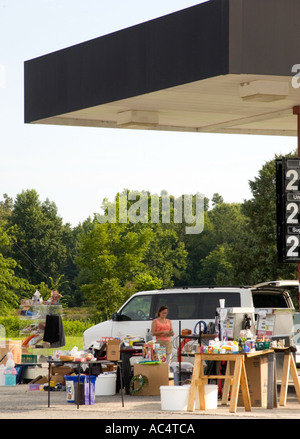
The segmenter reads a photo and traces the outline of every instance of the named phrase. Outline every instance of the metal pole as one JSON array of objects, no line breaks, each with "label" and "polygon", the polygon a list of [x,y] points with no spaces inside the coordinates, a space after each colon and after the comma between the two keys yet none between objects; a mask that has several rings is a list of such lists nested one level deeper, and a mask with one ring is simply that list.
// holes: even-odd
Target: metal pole
[{"label": "metal pole", "polygon": [[[296,115],[297,115],[297,128],[298,146],[298,156],[300,159],[300,106],[297,106],[293,107],[293,114]],[[298,293],[298,309],[300,312],[300,262],[298,262],[298,278],[299,282]]]}]

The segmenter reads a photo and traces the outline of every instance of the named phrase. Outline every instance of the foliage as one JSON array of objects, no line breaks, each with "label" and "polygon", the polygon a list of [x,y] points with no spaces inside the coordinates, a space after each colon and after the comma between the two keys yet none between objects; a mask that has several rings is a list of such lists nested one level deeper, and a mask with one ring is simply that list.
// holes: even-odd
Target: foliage
[{"label": "foliage", "polygon": [[[226,203],[219,193],[214,194],[211,200],[204,198],[204,230],[198,234],[186,234],[186,221],[178,222],[174,221],[177,205],[175,198],[164,191],[159,195],[152,195],[146,191],[139,193],[141,198],[135,198],[128,189],[116,195],[114,202],[103,200],[103,208],[106,215],[115,205],[117,219],[114,223],[106,221],[103,216],[90,217],[73,229],[59,217],[55,203],[48,200],[42,201],[34,189],[22,191],[13,201],[6,193],[0,203],[0,315],[7,315],[8,311],[18,307],[21,298],[30,298],[37,287],[45,300],[49,297],[51,289],[56,289],[61,293],[64,306],[75,307],[90,306],[94,310],[92,318],[98,321],[108,318],[130,295],[137,291],[188,285],[226,285],[234,284],[249,285],[273,279],[296,279],[298,275],[297,264],[281,264],[277,263],[276,230],[275,159],[265,163],[249,185],[253,196],[242,203]],[[164,196],[170,199],[170,221],[163,221],[162,208]],[[125,208],[131,219],[120,217],[121,207],[120,200],[125,200]],[[76,329],[70,324],[68,331],[76,333]],[[156,222],[149,219],[158,218]]]},{"label": "foliage", "polygon": [[17,262],[13,258],[5,256],[7,252],[7,248],[9,248],[14,239],[13,228],[9,229],[6,226],[4,222],[0,222],[0,293],[0,314],[6,314],[10,308],[16,307],[18,303],[18,294],[20,291],[29,290],[30,286],[26,280],[16,276],[15,274],[15,270],[17,266]]},{"label": "foliage", "polygon": [[182,243],[177,242],[176,232],[167,229],[163,230],[159,225],[152,227],[146,224],[134,229],[129,224],[109,223],[100,224],[95,222],[93,228],[86,234],[81,236],[79,251],[77,262],[83,271],[81,287],[89,301],[94,304],[97,310],[101,313],[103,318],[108,318],[115,309],[131,294],[141,287],[154,288],[172,285],[172,277],[176,267],[179,271],[184,265],[185,254]]},{"label": "foliage", "polygon": [[50,276],[59,276],[66,259],[66,248],[63,242],[63,233],[64,227],[62,223],[62,219],[57,215],[57,208],[55,204],[47,199],[43,202],[39,201],[39,196],[35,190],[27,190],[17,195],[8,221],[12,226],[17,225],[16,234],[16,239],[12,252],[13,256],[19,265],[16,269],[17,274],[26,278],[32,284],[38,284],[43,281],[47,282]]}]

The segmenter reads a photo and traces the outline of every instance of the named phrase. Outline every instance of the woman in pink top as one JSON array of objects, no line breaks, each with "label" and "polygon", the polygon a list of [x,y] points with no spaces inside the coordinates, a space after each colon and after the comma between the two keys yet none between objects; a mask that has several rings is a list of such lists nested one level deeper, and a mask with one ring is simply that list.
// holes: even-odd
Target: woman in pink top
[{"label": "woman in pink top", "polygon": [[156,337],[157,342],[162,346],[166,347],[167,361],[168,362],[170,361],[173,347],[172,346],[171,336],[173,336],[174,332],[172,326],[172,322],[166,318],[168,313],[168,307],[163,305],[159,309],[157,314],[159,318],[153,320],[151,329],[152,335]]}]

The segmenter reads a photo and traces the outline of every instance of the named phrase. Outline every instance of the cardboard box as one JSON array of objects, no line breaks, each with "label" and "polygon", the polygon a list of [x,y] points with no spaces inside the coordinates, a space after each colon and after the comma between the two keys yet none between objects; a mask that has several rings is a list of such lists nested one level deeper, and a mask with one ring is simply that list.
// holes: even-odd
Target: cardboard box
[{"label": "cardboard box", "polygon": [[169,364],[145,364],[139,363],[141,364],[134,364],[134,376],[141,374],[142,375],[147,377],[148,381],[145,385],[136,395],[141,396],[160,396],[160,386],[164,386],[169,385]]},{"label": "cardboard box", "polygon": [[65,379],[64,375],[63,375],[55,374],[57,375],[53,375],[50,377],[50,381],[52,381],[56,384],[65,384]]},{"label": "cardboard box", "polygon": [[159,347],[154,350],[154,359],[158,361],[162,361],[160,362],[165,363],[167,362],[166,352],[166,348],[164,347]]},{"label": "cardboard box", "polygon": [[50,374],[53,375],[57,374],[62,375],[68,375],[73,373],[74,372],[74,368],[71,367],[66,365],[59,365],[57,366],[51,365]]},{"label": "cardboard box", "polygon": [[[253,357],[245,358],[245,364],[248,383],[250,398],[252,407],[260,407],[267,408],[268,373],[268,363],[267,356],[259,356]],[[243,406],[243,402],[242,393],[240,387],[238,402],[238,406]]]},{"label": "cardboard box", "polygon": [[108,361],[119,361],[120,359],[120,341],[116,339],[112,339],[114,340],[109,340],[107,341],[106,352],[106,356]]},{"label": "cardboard box", "polygon": [[[22,353],[22,340],[1,340],[0,343],[0,359],[6,354],[10,351],[11,348],[14,348],[11,350],[13,357],[13,359],[16,364],[20,364],[21,363]],[[7,355],[0,363],[0,365],[3,364],[5,365],[7,361]]]},{"label": "cardboard box", "polygon": [[166,348],[152,343],[147,343],[149,344],[144,344],[143,349],[143,355],[144,359],[152,361],[160,361],[164,363],[166,362]]},{"label": "cardboard box", "polygon": [[48,377],[44,376],[40,376],[36,378],[30,382],[28,383],[31,384],[37,384],[39,385],[48,383]]}]

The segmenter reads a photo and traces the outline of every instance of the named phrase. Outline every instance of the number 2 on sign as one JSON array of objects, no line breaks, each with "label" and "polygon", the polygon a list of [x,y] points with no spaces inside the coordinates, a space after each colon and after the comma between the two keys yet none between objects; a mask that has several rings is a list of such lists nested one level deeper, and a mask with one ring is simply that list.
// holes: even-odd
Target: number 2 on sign
[{"label": "number 2 on sign", "polygon": [[290,257],[298,257],[298,251],[296,250],[299,245],[299,238],[295,236],[289,236],[287,239],[287,244],[292,244],[292,245],[287,252],[287,256]]},{"label": "number 2 on sign", "polygon": [[287,190],[296,191],[298,190],[298,183],[296,186],[296,182],[297,182],[299,178],[298,173],[296,170],[290,169],[292,170],[287,171],[286,176],[288,178],[292,177],[291,181],[288,183],[286,188]]},{"label": "number 2 on sign", "polygon": [[295,203],[290,203],[287,205],[287,209],[288,213],[290,210],[291,212],[287,219],[287,223],[290,224],[296,224],[298,223],[298,219],[294,217],[296,217],[298,213],[298,205]]}]

